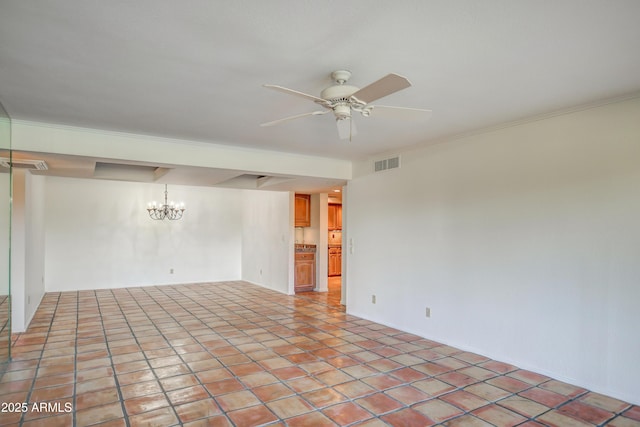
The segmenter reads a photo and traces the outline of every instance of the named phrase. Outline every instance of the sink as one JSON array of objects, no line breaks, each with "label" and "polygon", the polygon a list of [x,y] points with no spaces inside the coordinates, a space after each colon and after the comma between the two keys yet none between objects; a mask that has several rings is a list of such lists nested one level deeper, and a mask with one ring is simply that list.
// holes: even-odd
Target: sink
[{"label": "sink", "polygon": [[295,244],[295,252],[316,252],[316,245],[314,244]]}]

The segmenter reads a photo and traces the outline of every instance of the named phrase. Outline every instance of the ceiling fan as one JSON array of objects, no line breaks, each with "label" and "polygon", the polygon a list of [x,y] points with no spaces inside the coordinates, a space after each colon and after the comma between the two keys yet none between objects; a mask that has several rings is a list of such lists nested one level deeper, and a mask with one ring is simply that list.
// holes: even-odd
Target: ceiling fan
[{"label": "ceiling fan", "polygon": [[265,84],[264,87],[308,99],[322,106],[325,109],[296,115],[264,123],[259,126],[273,126],[287,121],[309,116],[323,115],[333,111],[337,124],[339,139],[350,139],[357,133],[352,119],[352,112],[359,112],[363,117],[376,116],[393,116],[407,118],[417,117],[422,118],[428,118],[432,110],[378,105],[370,105],[371,102],[411,86],[409,80],[405,77],[392,73],[362,88],[345,84],[351,76],[351,71],[339,70],[330,74],[335,84],[323,90],[319,97],[277,85]]}]

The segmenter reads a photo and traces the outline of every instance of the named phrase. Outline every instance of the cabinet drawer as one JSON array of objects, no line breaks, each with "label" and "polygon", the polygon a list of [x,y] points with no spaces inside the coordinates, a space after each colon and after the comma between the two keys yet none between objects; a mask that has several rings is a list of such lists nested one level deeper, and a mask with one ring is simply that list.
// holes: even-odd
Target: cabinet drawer
[{"label": "cabinet drawer", "polygon": [[298,260],[314,260],[315,254],[313,253],[296,253],[295,255],[295,259]]}]

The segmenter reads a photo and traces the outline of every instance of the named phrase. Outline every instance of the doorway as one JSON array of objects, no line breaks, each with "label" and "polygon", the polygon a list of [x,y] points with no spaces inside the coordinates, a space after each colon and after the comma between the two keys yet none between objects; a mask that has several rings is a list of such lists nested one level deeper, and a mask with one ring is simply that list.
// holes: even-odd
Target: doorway
[{"label": "doorway", "polygon": [[328,270],[327,274],[328,300],[331,305],[340,306],[343,301],[342,284],[342,236],[343,222],[342,189],[335,189],[328,195],[327,216],[327,230],[328,236],[327,240],[328,262]]}]

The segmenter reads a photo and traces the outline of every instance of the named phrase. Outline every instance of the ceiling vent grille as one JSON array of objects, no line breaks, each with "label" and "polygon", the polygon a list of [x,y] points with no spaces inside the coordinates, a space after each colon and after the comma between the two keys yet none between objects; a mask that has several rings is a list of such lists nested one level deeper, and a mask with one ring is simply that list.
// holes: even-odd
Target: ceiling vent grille
[{"label": "ceiling vent grille", "polygon": [[2,157],[0,160],[0,166],[7,168],[11,167],[19,169],[42,170],[47,170],[48,167],[45,161],[41,160],[21,159],[11,159]]},{"label": "ceiling vent grille", "polygon": [[400,157],[396,156],[391,158],[375,161],[374,166],[374,171],[377,172],[390,169],[399,168],[400,166]]}]

